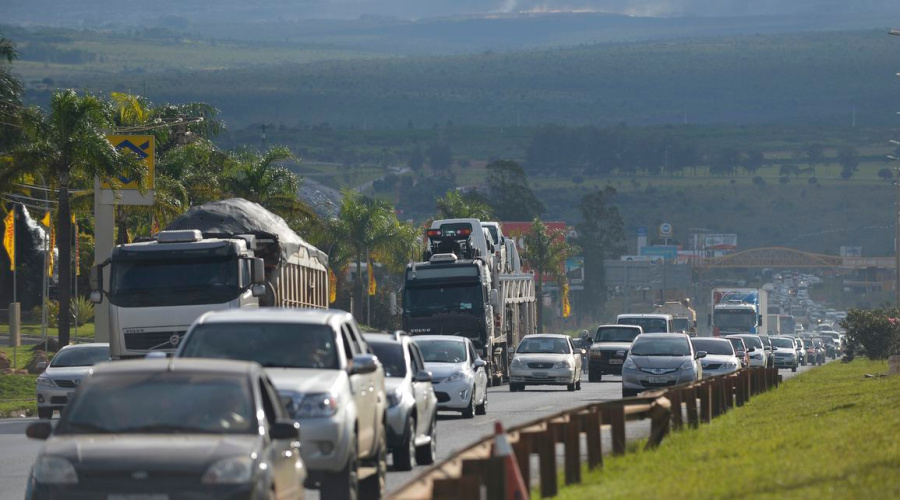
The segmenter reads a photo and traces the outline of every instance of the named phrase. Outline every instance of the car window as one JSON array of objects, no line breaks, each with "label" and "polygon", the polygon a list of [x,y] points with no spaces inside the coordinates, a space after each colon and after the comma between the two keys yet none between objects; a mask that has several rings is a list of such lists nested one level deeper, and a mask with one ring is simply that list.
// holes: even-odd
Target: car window
[{"label": "car window", "polygon": [[264,374],[261,379],[262,387],[264,387],[269,398],[273,403],[273,407],[275,411],[276,418],[280,420],[290,418],[277,391],[269,379]]},{"label": "car window", "polygon": [[602,327],[597,330],[594,338],[594,342],[632,342],[637,335],[641,333],[640,329],[632,328],[610,327]]},{"label": "car window", "polygon": [[254,434],[258,427],[250,384],[245,375],[196,373],[173,371],[167,372],[121,373],[92,376],[87,384],[82,385],[76,397],[71,401],[55,432],[61,434],[132,433],[136,434],[163,433]]},{"label": "car window", "polygon": [[732,344],[734,349],[737,351],[744,351],[745,347],[743,343],[740,339],[728,339]]},{"label": "car window", "polygon": [[469,362],[474,364],[475,360],[478,359],[474,351],[473,345],[469,342],[466,342],[467,349],[468,353],[468,360]]},{"label": "car window", "polygon": [[382,364],[387,377],[400,378],[405,377],[407,373],[406,359],[402,345],[398,342],[370,342],[369,346]]},{"label": "car window", "polygon": [[349,359],[363,352],[356,337],[354,335],[349,325],[345,323],[341,326],[341,330],[344,341],[345,348],[347,349],[347,355]]},{"label": "car window", "polygon": [[762,349],[763,345],[759,337],[755,336],[749,336],[745,337],[741,337],[747,345],[749,347],[754,347],[758,349]]},{"label": "car window", "polygon": [[666,319],[658,318],[634,317],[627,317],[617,319],[617,324],[624,324],[641,326],[644,333],[665,333],[672,330],[667,329],[668,323]]},{"label": "car window", "polygon": [[416,340],[417,344],[421,350],[425,362],[461,363],[466,361],[466,351],[463,343],[455,340]]},{"label": "car window", "polygon": [[412,368],[414,373],[418,373],[418,371],[424,370],[424,363],[418,348],[414,342],[408,342],[407,345],[408,355],[409,353]]},{"label": "car window", "polygon": [[71,367],[83,367],[92,366],[97,363],[109,360],[109,347],[105,346],[99,346],[97,347],[84,347],[63,349],[54,356],[49,366],[54,368]]},{"label": "car window", "polygon": [[710,355],[734,355],[734,349],[730,341],[715,339],[700,339],[696,338],[691,340],[695,351],[705,351]]},{"label": "car window", "polygon": [[196,326],[185,339],[185,343],[179,352],[179,357],[198,357],[254,361],[265,367],[298,368],[339,369],[339,364],[333,331],[330,326],[324,325],[293,323],[205,323]]},{"label": "car window", "polygon": [[274,425],[278,417],[276,413],[276,409],[271,396],[262,382],[262,380],[259,380],[259,388],[264,414],[267,421],[270,427]]},{"label": "car window", "polygon": [[794,348],[794,344],[792,340],[788,339],[772,339],[772,342],[775,347]]},{"label": "car window", "polygon": [[675,336],[674,338],[637,338],[633,344],[631,350],[631,354],[638,356],[687,356],[691,355],[691,346],[687,339]]},{"label": "car window", "polygon": [[519,354],[530,354],[534,353],[549,354],[567,354],[571,352],[567,340],[562,338],[544,337],[532,337],[523,340],[516,351]]}]

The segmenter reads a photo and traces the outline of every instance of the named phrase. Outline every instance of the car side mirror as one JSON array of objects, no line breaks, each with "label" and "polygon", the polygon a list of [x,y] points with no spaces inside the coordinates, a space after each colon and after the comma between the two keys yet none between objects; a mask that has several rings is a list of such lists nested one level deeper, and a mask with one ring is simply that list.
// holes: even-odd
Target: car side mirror
[{"label": "car side mirror", "polygon": [[351,366],[349,372],[350,375],[366,374],[375,372],[377,370],[379,363],[377,359],[374,355],[366,354],[362,354],[353,357]]},{"label": "car side mirror", "polygon": [[300,439],[300,424],[291,420],[278,420],[269,430],[269,435],[272,440],[293,440],[295,441]]},{"label": "car side mirror", "polygon": [[773,351],[777,351],[778,349],[777,347],[773,346],[772,349]]},{"label": "car side mirror", "polygon": [[433,378],[431,373],[427,371],[423,370],[419,370],[416,374],[413,380],[415,382],[432,382]]},{"label": "car side mirror", "polygon": [[771,350],[773,349],[769,346],[764,346],[764,350]]},{"label": "car side mirror", "polygon": [[26,436],[32,439],[45,440],[52,434],[53,426],[49,420],[42,420],[30,424],[26,429]]},{"label": "car side mirror", "polygon": [[707,356],[707,352],[705,351],[699,351],[695,353],[695,359],[699,359],[704,358]]},{"label": "car side mirror", "polygon": [[487,364],[483,359],[479,358],[474,361],[473,365],[475,369],[478,369],[483,368],[488,365]]}]

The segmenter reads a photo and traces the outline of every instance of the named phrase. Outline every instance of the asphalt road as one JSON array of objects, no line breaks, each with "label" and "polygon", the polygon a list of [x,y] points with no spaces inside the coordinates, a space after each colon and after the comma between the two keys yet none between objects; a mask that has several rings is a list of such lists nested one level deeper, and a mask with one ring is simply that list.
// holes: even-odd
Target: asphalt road
[{"label": "asphalt road", "polygon": [[[562,410],[590,403],[617,399],[621,398],[621,386],[618,377],[605,377],[600,383],[588,383],[585,376],[581,391],[569,392],[563,387],[543,387],[529,388],[524,392],[511,393],[506,385],[489,389],[489,401],[487,415],[465,420],[455,413],[439,413],[438,434],[438,459],[443,460],[455,451],[465,447],[492,433],[495,420],[507,427],[530,421]],[[27,476],[41,443],[25,438],[25,428],[35,418],[0,419],[0,500],[21,500],[24,495]],[[424,468],[418,467],[409,472],[388,472],[388,491],[393,490],[422,472]],[[643,437],[649,427],[629,424],[628,433],[629,439]],[[785,379],[795,375],[789,370],[780,370]],[[307,499],[318,499],[317,492],[308,491]],[[801,367],[798,374],[811,368]],[[608,443],[603,449],[610,450]]]}]

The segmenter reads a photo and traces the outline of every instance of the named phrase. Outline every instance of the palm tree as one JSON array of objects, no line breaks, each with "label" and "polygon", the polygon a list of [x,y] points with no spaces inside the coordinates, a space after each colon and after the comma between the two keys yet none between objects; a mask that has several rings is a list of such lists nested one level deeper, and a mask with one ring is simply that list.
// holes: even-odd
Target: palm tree
[{"label": "palm tree", "polygon": [[86,186],[95,177],[115,185],[117,176],[123,175],[143,181],[147,173],[145,165],[133,154],[120,154],[105,137],[105,132],[113,126],[112,108],[107,101],[90,94],[80,95],[72,89],[52,93],[49,114],[44,114],[38,107],[24,110],[22,119],[23,131],[27,140],[10,151],[11,163],[0,175],[3,180],[17,178],[27,173],[43,173],[50,177],[58,190],[57,225],[59,248],[59,317],[58,321],[60,345],[67,345],[70,339],[71,261],[72,230],[69,188],[79,185]]},{"label": "palm tree", "polygon": [[542,307],[542,284],[544,275],[550,277],[562,285],[565,280],[565,260],[577,250],[566,241],[565,234],[559,230],[551,230],[538,218],[534,218],[529,233],[524,236],[524,251],[523,256],[530,268],[536,272],[535,280],[536,296],[538,300],[537,315],[537,325],[538,331],[542,331],[543,320]]},{"label": "palm tree", "polygon": [[493,211],[487,203],[479,193],[462,194],[456,190],[449,190],[444,197],[436,199],[437,219],[474,218],[482,220],[489,220],[493,219]]},{"label": "palm tree", "polygon": [[23,89],[21,82],[10,73],[8,66],[17,56],[15,45],[9,40],[0,35],[0,152],[11,146],[20,136],[20,130],[17,125],[20,108],[20,99]]}]

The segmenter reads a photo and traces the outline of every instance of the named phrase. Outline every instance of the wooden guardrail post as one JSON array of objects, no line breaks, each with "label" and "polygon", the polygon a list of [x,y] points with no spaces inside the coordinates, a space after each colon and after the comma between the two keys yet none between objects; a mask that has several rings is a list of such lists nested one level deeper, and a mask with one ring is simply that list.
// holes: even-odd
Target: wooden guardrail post
[{"label": "wooden guardrail post", "polygon": [[530,460],[533,449],[534,433],[521,431],[518,434],[518,441],[512,444],[513,451],[514,453],[525,484],[530,487],[531,470],[530,465]]},{"label": "wooden guardrail post", "polygon": [[719,379],[711,379],[708,384],[710,386],[711,396],[711,418],[715,418],[722,414],[722,388]]},{"label": "wooden guardrail post", "polygon": [[741,407],[744,405],[746,396],[746,385],[744,379],[744,372],[740,370],[736,375],[734,379],[735,387],[735,394],[736,406]]},{"label": "wooden guardrail post", "polygon": [[458,478],[437,478],[433,480],[432,489],[432,500],[458,500],[461,498],[480,498],[481,492],[481,485],[479,477],[467,476],[462,476]]},{"label": "wooden guardrail post", "polygon": [[614,455],[623,455],[626,451],[626,440],[625,425],[626,421],[624,409],[624,405],[619,405],[605,409],[605,415],[611,427],[611,435]]},{"label": "wooden guardrail post", "polygon": [[699,421],[697,404],[696,389],[695,387],[681,389],[682,397],[685,403],[689,426],[695,429],[699,427]]},{"label": "wooden guardrail post", "polygon": [[681,390],[668,390],[665,397],[669,399],[671,403],[671,410],[672,430],[681,430],[683,426],[683,422]]},{"label": "wooden guardrail post", "polygon": [[702,423],[709,423],[711,419],[711,413],[710,388],[709,384],[701,382],[698,388],[700,393],[700,403],[701,407],[700,416]]},{"label": "wooden guardrail post", "polygon": [[568,423],[564,425],[564,432],[565,444],[564,459],[565,481],[566,485],[581,483],[580,443],[581,426],[580,425],[580,418],[574,414],[570,414]]},{"label": "wooden guardrail post", "polygon": [[603,465],[602,452],[602,440],[601,433],[602,417],[600,408],[592,408],[592,410],[584,416],[588,454],[588,467],[592,470]]},{"label": "wooden guardrail post", "polygon": [[660,445],[664,437],[669,433],[672,410],[672,406],[671,401],[664,397],[659,397],[652,405],[649,414],[651,421],[651,432],[649,437],[645,446],[645,450],[656,448]]},{"label": "wooden guardrail post", "polygon": [[507,500],[507,481],[505,457],[490,457],[483,463],[484,471],[483,480],[486,487],[487,500]]},{"label": "wooden guardrail post", "polygon": [[734,408],[735,404],[735,380],[733,376],[730,375],[724,378],[725,386],[726,406],[726,410],[730,410]]},{"label": "wooden guardrail post", "polygon": [[537,435],[539,459],[539,468],[541,497],[546,498],[556,497],[558,491],[557,476],[556,453],[556,438],[554,429],[548,425],[546,431]]},{"label": "wooden guardrail post", "polygon": [[753,368],[745,372],[745,382],[746,386],[745,399],[745,403],[751,400],[752,396],[754,395],[753,388],[754,387],[753,382],[753,377],[754,373]]}]

